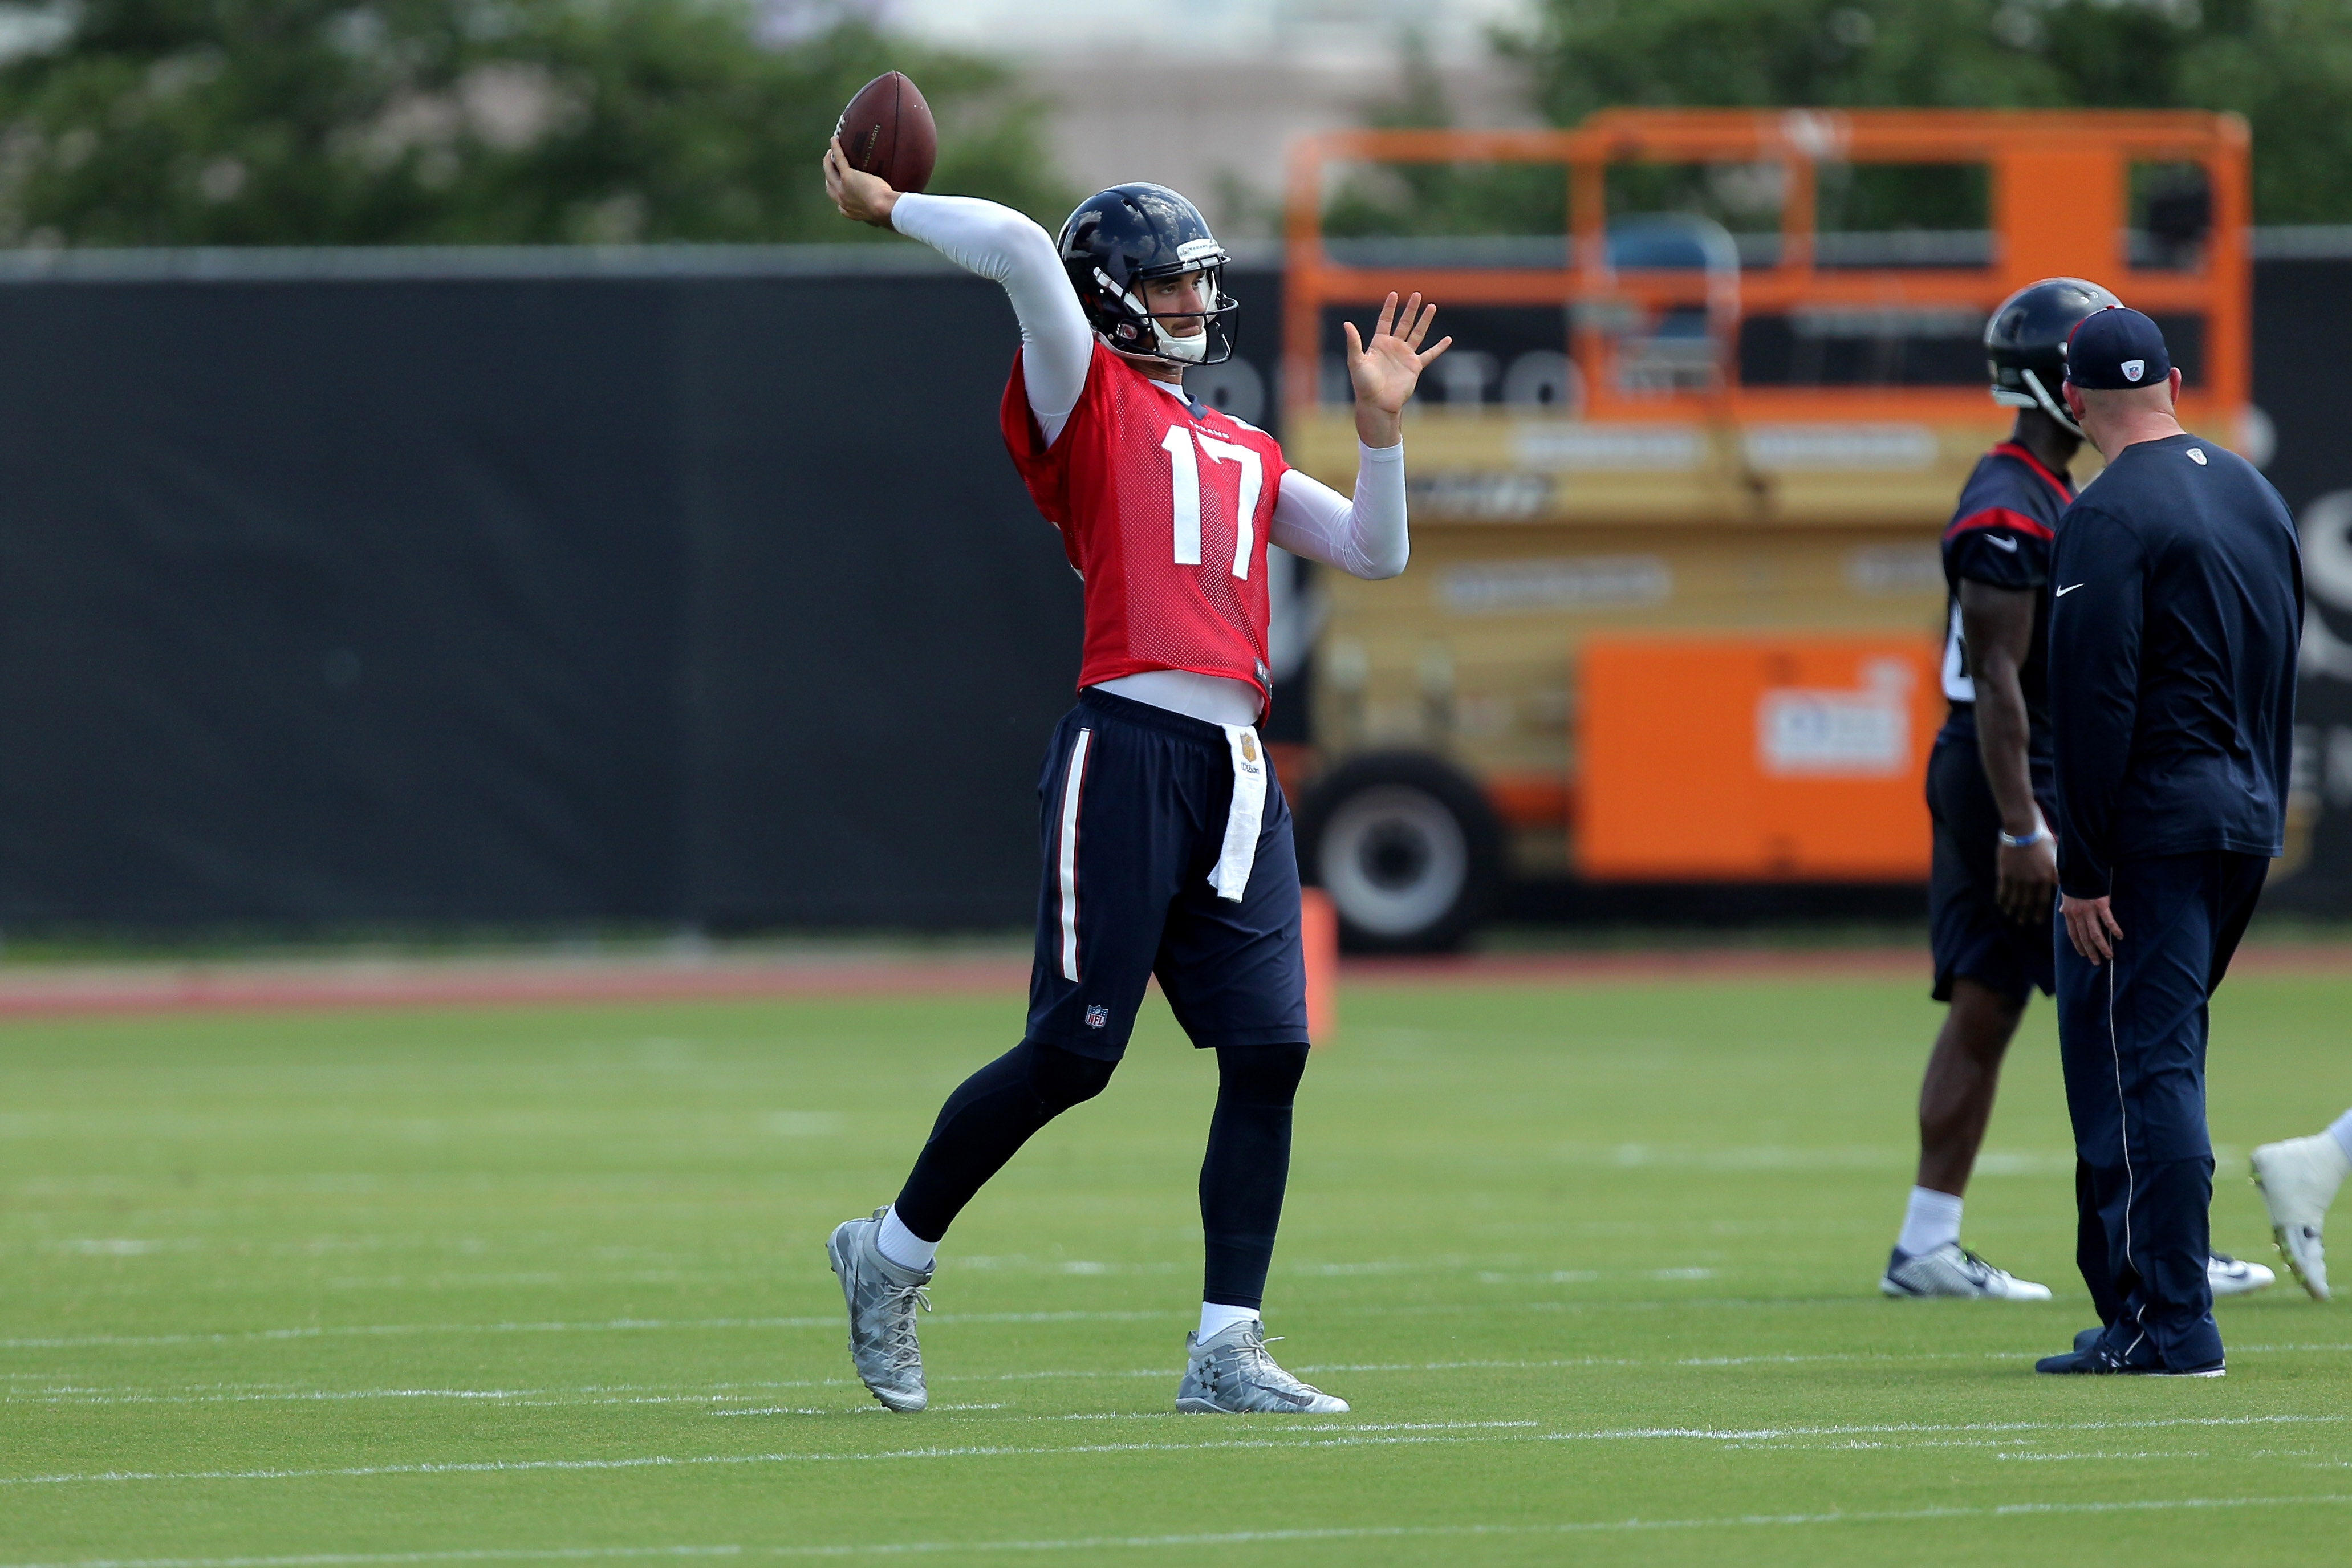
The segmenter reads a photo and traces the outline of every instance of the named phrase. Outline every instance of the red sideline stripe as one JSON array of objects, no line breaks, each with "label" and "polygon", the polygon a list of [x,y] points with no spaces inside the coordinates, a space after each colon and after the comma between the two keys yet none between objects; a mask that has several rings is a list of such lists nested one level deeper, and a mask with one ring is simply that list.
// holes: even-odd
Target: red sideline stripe
[{"label": "red sideline stripe", "polygon": [[[75,965],[0,975],[0,1018],[366,1008],[534,1005],[953,994],[987,995],[1017,1008],[1025,1000],[1030,961],[1010,956],[942,961],[861,958],[710,965],[498,963],[419,963],[308,970],[232,964],[152,969]],[[1930,959],[1923,946],[1777,952],[1747,948],[1534,955],[1466,955],[1351,959],[1341,964],[1341,978],[1350,987],[1579,984],[1690,979],[1913,979],[1926,991]],[[2235,973],[2352,977],[2352,942],[2248,946],[2232,962]]]},{"label": "red sideline stripe", "polygon": [[946,994],[1026,994],[1029,968],[1026,957],[926,963],[916,960],[850,960],[752,965],[667,966],[651,965],[417,964],[310,972],[234,965],[143,970],[69,967],[0,976],[0,1017],[319,1009],[516,1005]]},{"label": "red sideline stripe", "polygon": [[1928,974],[1932,961],[1924,945],[1920,947],[1778,952],[1727,948],[1549,955],[1458,955],[1354,959],[1342,963],[1341,977],[1351,984],[1403,985],[1454,983],[1484,984],[1497,983],[1549,984],[1630,981],[1695,977],[1808,979]]},{"label": "red sideline stripe", "polygon": [[[1563,984],[1693,978],[1811,979],[1916,977],[1924,995],[1933,963],[1925,943],[1919,946],[1780,951],[1727,948],[1549,955],[1458,955],[1349,959],[1341,964],[1341,978],[1351,985],[1492,984],[1496,983]],[[2232,961],[2231,973],[2352,976],[2352,943],[2294,943],[2242,948]]]},{"label": "red sideline stripe", "polygon": [[2054,539],[2053,531],[2033,519],[2009,509],[1990,508],[1969,515],[1952,523],[1946,531],[1944,538],[1948,541],[1968,531],[1996,528],[2011,530],[2042,540]]}]

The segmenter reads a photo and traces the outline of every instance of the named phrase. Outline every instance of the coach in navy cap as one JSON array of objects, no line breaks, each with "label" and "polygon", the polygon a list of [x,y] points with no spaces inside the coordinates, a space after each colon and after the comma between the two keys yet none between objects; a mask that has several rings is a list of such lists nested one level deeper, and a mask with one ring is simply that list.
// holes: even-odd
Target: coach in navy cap
[{"label": "coach in navy cap", "polygon": [[2252,916],[2270,859],[2281,851],[2303,594],[2295,532],[2281,497],[2251,465],[2215,443],[2186,433],[2174,416],[2180,378],[2154,321],[2117,306],[2084,317],[2069,342],[2065,404],[2108,465],[2061,518],[2054,546],[2049,668],[2063,922],[2056,952],[2062,1058],[2078,1154],[2079,1263],[2103,1322],[2077,1338],[2077,1350],[2037,1363],[2043,1373],[2221,1376],[2225,1365],[2207,1273],[2212,1161],[2204,1110],[2207,1004]]}]

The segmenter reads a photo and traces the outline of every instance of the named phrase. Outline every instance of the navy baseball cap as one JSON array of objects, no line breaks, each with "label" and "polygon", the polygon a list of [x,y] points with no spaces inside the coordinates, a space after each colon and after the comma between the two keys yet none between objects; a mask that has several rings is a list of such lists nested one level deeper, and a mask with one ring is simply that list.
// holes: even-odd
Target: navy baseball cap
[{"label": "navy baseball cap", "polygon": [[2125,390],[2164,384],[2172,368],[2162,332],[2149,316],[2119,305],[2095,311],[2076,324],[2068,341],[2066,380],[2080,388],[2095,390]]}]

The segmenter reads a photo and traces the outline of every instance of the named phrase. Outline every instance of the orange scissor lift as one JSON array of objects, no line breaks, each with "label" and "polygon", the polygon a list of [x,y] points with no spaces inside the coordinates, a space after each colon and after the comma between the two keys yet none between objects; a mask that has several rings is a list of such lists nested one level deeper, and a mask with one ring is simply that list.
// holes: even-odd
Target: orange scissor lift
[{"label": "orange scissor lift", "polygon": [[[1375,584],[1322,573],[1313,676],[1302,850],[1358,945],[1438,946],[1460,936],[1510,879],[1569,877],[1601,882],[1918,881],[1928,867],[1921,776],[1941,711],[1944,592],[1936,544],[1962,480],[2013,416],[1990,401],[1974,341],[1995,304],[2021,284],[2058,274],[2094,278],[2163,323],[2188,374],[2184,423],[2233,447],[2250,440],[2247,132],[2235,117],[2188,112],[1617,111],[1568,132],[1361,131],[1302,139],[1290,157],[1283,373],[1285,447],[1297,464],[1345,489],[1356,468],[1352,419],[1333,365],[1339,314],[1366,319],[1384,294],[1419,291],[1467,326],[1461,353],[1475,355],[1478,319],[1551,320],[1562,348],[1523,354],[1495,390],[1419,404],[1408,423],[1415,551],[1406,577]],[[1567,234],[1547,257],[1335,240],[1321,226],[1333,176],[1350,166],[1557,164],[1566,184]],[[1978,226],[1958,234],[1827,232],[1821,194],[1870,165],[1961,166],[1983,202]],[[1775,197],[1778,223],[1740,236],[1689,215],[1612,213],[1612,171],[1645,164],[1729,172]],[[2133,195],[2158,176],[2194,194],[2192,226],[2140,225]],[[1928,345],[1944,374],[1885,372]]]}]

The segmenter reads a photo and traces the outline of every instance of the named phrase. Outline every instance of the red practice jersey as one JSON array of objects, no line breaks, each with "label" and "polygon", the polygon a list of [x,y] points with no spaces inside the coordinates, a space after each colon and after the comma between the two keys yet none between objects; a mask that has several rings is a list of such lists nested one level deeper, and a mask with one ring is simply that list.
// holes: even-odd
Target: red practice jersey
[{"label": "red practice jersey", "polygon": [[1080,687],[1153,669],[1176,669],[1249,682],[1268,696],[1266,546],[1285,464],[1278,444],[1265,433],[1201,404],[1197,416],[1104,346],[1097,342],[1084,390],[1058,439],[1047,446],[1027,402],[1022,361],[1016,357],[1000,409],[1005,443],[1038,509],[1060,531],[1067,558],[1085,582],[1085,640]]}]

